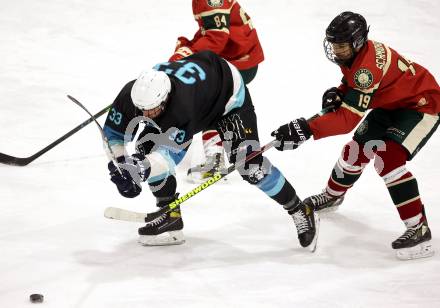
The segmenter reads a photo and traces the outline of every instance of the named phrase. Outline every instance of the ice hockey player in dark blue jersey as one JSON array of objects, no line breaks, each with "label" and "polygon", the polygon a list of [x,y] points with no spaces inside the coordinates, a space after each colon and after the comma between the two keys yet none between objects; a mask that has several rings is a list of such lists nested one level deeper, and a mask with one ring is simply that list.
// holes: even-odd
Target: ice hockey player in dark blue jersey
[{"label": "ice hockey player in dark blue jersey", "polygon": [[[191,142],[193,135],[209,127],[215,126],[220,134],[229,160],[232,164],[243,158],[249,153],[260,149],[256,116],[250,95],[239,72],[234,66],[210,51],[204,51],[192,55],[180,61],[160,63],[152,69],[143,71],[137,80],[132,81],[125,85],[115,100],[105,122],[104,131],[114,154],[118,167],[111,160],[108,166],[112,181],[124,197],[133,198],[141,193],[141,182],[146,181],[157,201],[157,206],[162,207],[175,200],[177,185],[174,168],[183,158]],[[268,196],[280,204],[292,216],[297,229],[299,241],[302,246],[314,250],[318,231],[319,221],[312,208],[304,204],[296,194],[295,190],[278,169],[261,154],[247,162],[239,171],[243,179],[261,190]],[[139,242],[144,245],[161,245],[180,244],[184,242],[183,225],[180,208],[178,207],[139,229]],[[139,125],[139,119],[146,123],[136,142],[136,153],[130,156],[126,150],[126,143],[133,140]]]}]

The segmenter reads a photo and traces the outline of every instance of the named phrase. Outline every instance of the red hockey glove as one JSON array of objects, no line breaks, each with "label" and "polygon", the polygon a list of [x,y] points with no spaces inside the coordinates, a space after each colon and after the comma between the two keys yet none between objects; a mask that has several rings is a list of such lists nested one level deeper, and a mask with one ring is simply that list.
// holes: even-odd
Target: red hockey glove
[{"label": "red hockey glove", "polygon": [[193,54],[192,50],[188,47],[184,46],[177,49],[174,54],[170,57],[169,62],[180,60]]},{"label": "red hockey glove", "polygon": [[176,51],[181,47],[190,47],[191,45],[191,41],[189,40],[185,37],[178,37],[175,48],[175,52]]}]

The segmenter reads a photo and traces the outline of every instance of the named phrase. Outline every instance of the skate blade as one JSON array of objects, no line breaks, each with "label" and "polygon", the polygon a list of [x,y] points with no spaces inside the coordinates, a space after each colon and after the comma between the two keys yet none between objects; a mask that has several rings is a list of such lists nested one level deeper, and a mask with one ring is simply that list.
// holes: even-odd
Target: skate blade
[{"label": "skate blade", "polygon": [[411,260],[415,259],[431,257],[435,254],[435,251],[430,241],[427,241],[413,247],[407,248],[397,249],[396,252],[396,257],[400,260]]},{"label": "skate blade", "polygon": [[[197,184],[201,184],[207,181],[210,177],[203,177],[203,174],[199,172],[192,172],[187,175],[187,181],[190,183]],[[227,178],[225,177],[222,178],[223,181],[218,182],[220,183],[224,183],[227,182]]]},{"label": "skate blade", "polygon": [[314,253],[316,251],[317,247],[317,243],[319,235],[320,219],[319,215],[316,213],[314,213],[315,219],[315,235],[313,240],[307,247],[303,247],[307,249],[311,252],[312,253]]},{"label": "skate blade", "polygon": [[324,208],[320,210],[319,209],[315,209],[315,211],[320,213],[321,214],[325,214],[332,213],[338,210],[339,206],[343,202],[344,198],[337,200],[332,206],[331,206]]},{"label": "skate blade", "polygon": [[140,235],[138,241],[138,243],[142,245],[143,246],[160,246],[179,245],[184,243],[185,241],[183,233],[180,229],[179,231],[175,231],[165,232],[161,234],[157,235]]},{"label": "skate blade", "polygon": [[333,213],[337,211],[339,207],[339,205],[333,205],[333,206],[321,209],[322,210],[316,210],[320,215],[324,214],[324,215]]}]

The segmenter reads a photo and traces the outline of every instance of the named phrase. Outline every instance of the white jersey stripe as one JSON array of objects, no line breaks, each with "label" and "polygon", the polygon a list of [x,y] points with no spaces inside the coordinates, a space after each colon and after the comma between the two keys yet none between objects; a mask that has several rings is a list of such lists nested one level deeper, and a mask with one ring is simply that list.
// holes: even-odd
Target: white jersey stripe
[{"label": "white jersey stripe", "polygon": [[423,114],[423,118],[408,135],[402,144],[411,154],[415,151],[417,147],[424,138],[429,134],[436,124],[440,116],[427,114]]}]

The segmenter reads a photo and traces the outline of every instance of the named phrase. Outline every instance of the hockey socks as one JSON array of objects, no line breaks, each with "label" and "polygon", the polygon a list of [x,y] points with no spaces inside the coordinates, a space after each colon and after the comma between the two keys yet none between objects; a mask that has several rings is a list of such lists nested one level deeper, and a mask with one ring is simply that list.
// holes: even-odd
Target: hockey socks
[{"label": "hockey socks", "polygon": [[395,142],[390,140],[385,140],[385,147],[377,151],[369,153],[364,146],[353,140],[344,146],[341,156],[338,160],[333,170],[326,189],[326,193],[333,198],[338,198],[344,195],[349,188],[351,188],[360,177],[365,167],[373,156],[376,155],[375,164],[375,169],[384,181],[402,220],[407,227],[413,226],[423,221],[422,204],[420,198],[416,179],[413,176],[406,168],[407,153],[403,147]]},{"label": "hockey socks", "polygon": [[407,155],[403,147],[392,141],[386,141],[386,151],[377,154],[381,159],[382,163],[376,159],[375,166],[376,170],[384,181],[391,197],[399,213],[400,217],[407,227],[412,227],[424,221],[425,218],[422,212],[423,208],[422,202],[420,198],[417,182],[413,175],[405,167]]},{"label": "hockey socks", "polygon": [[203,131],[202,136],[202,138],[203,146],[206,157],[213,156],[211,155],[223,153],[222,141],[219,134],[216,130],[209,130],[207,131]]},{"label": "hockey socks", "polygon": [[355,141],[353,140],[344,146],[342,153],[335,165],[330,176],[326,190],[329,195],[333,197],[340,197],[344,195],[349,188],[351,188],[360,177],[365,167],[369,162],[371,158],[367,157],[362,147]]}]

